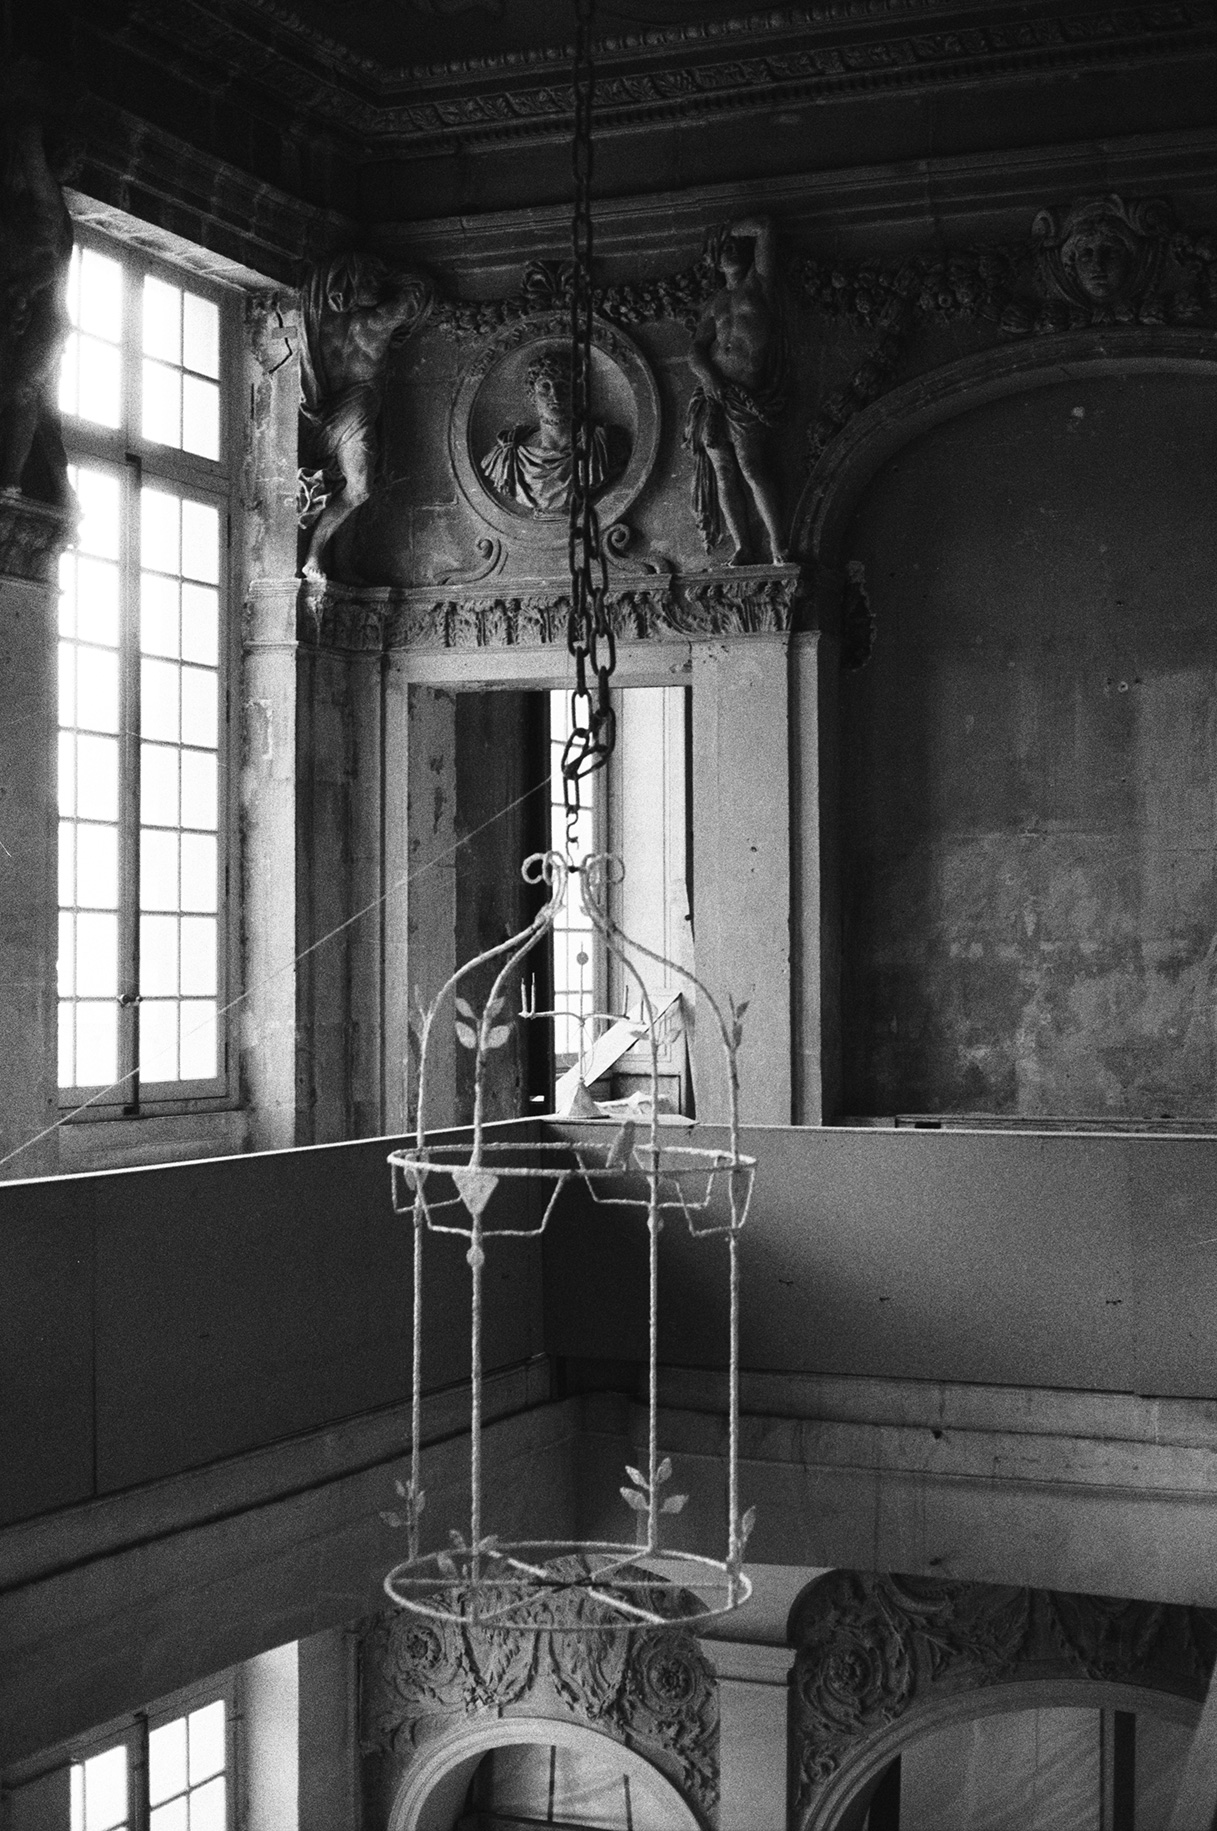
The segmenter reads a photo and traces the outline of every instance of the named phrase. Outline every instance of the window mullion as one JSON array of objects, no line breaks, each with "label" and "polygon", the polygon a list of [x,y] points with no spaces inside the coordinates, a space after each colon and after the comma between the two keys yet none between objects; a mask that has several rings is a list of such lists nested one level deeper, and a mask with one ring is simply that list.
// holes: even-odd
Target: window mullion
[{"label": "window mullion", "polygon": [[133,1114],[139,1110],[139,1022],[140,743],[139,528],[141,469],[138,458],[129,457],[125,468],[120,538],[122,555],[120,609],[120,722],[119,941],[120,975],[119,1072],[125,1079],[124,1109]]}]

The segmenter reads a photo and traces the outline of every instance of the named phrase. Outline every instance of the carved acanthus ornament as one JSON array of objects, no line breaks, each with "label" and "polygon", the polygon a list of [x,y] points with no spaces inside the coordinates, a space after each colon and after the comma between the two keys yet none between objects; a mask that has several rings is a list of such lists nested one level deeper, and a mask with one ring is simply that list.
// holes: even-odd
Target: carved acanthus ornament
[{"label": "carved acanthus ornament", "polygon": [[841,1570],[815,1583],[801,1604],[794,1634],[798,1648],[792,1679],[796,1823],[803,1828],[818,1823],[817,1805],[876,1736],[914,1711],[962,1691],[1012,1682],[1067,1678],[1133,1684],[1197,1700],[1204,1698],[1217,1644],[1217,1611],[1013,1587],[858,1574]]},{"label": "carved acanthus ornament", "polygon": [[629,1636],[595,1632],[596,1605],[575,1591],[552,1594],[543,1604],[555,1625],[569,1631],[548,1633],[459,1629],[391,1611],[375,1618],[363,1636],[360,1653],[361,1739],[365,1752],[386,1756],[400,1775],[420,1748],[460,1720],[488,1712],[575,1721],[594,1728],[655,1763],[705,1816],[714,1813],[718,1795],[718,1700],[715,1674],[693,1634],[674,1629]]},{"label": "carved acanthus ornament", "polygon": [[0,492],[0,577],[53,585],[56,580],[59,555],[72,538],[75,518],[73,511],[57,508],[9,491]]},{"label": "carved acanthus ornament", "polygon": [[[331,582],[304,581],[298,599],[298,641],[306,647],[361,652],[403,649],[439,651],[564,647],[569,607],[565,580],[493,580],[481,584],[471,581],[451,587],[347,587]],[[786,632],[799,625],[807,590],[801,569],[792,565],[745,567],[705,574],[670,575],[655,573],[610,575],[609,609],[618,641],[657,642]]]}]

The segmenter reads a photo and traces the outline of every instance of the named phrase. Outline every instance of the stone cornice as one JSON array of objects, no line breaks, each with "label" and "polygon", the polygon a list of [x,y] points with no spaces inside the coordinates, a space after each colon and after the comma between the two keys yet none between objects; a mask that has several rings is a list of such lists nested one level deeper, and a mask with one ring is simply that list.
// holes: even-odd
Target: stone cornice
[{"label": "stone cornice", "polygon": [[[1089,69],[1142,56],[1161,58],[1217,45],[1217,7],[1213,0],[1063,9],[1035,16],[971,17],[949,29],[910,29],[909,11],[938,11],[934,0],[844,0],[842,5],[606,40],[599,59],[597,110],[602,128],[690,118],[875,92]],[[315,126],[407,152],[443,145],[565,135],[569,131],[571,100],[563,50],[422,69],[395,69],[362,56],[316,28],[301,23],[280,0],[246,0],[206,6],[199,0],[164,0],[139,22],[158,42],[151,58],[171,61],[179,76],[189,81],[192,57],[214,57],[220,43],[249,95],[264,95],[268,107],[305,114]]]},{"label": "stone cornice", "polygon": [[[565,646],[568,605],[566,581],[551,578],[506,580],[447,587],[355,587],[326,582],[302,582],[297,603],[297,639],[301,647],[359,653],[404,649],[433,651],[546,649]],[[780,634],[798,626],[805,601],[805,580],[797,566],[756,566],[682,575],[618,574],[610,582],[609,607],[618,641],[663,643],[755,634]]]},{"label": "stone cornice", "polygon": [[59,555],[72,536],[74,515],[71,510],[57,508],[16,493],[0,492],[0,578],[50,585],[55,584]]}]

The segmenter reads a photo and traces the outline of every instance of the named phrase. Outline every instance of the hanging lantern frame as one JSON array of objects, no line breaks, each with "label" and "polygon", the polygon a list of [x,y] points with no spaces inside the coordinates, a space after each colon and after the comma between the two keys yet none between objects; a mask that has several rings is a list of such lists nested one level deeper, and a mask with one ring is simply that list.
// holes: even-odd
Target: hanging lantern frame
[{"label": "hanging lantern frame", "polygon": [[[414,1228],[411,1465],[409,1485],[398,1484],[405,1508],[409,1555],[385,1579],[386,1593],[399,1608],[440,1621],[536,1632],[588,1632],[582,1601],[593,1602],[596,1633],[702,1623],[740,1607],[752,1590],[742,1562],[755,1511],[740,1514],[738,1486],[739,1410],[739,1236],[748,1215],[756,1160],[740,1151],[738,1058],[743,1007],[732,1007],[729,1023],[708,988],[691,972],[629,938],[608,912],[608,888],[623,875],[619,861],[606,855],[588,859],[578,867],[584,912],[639,991],[650,1047],[650,1123],[628,1120],[604,1143],[585,1139],[527,1143],[487,1138],[484,1118],[489,1060],[512,1031],[502,1019],[510,977],[552,930],[567,896],[570,866],[551,851],[526,860],[524,880],[549,887],[547,901],[526,929],[456,969],[423,1013],[415,1142],[390,1154],[394,1211],[411,1216]],[[487,1251],[502,1241],[539,1238],[547,1231],[562,1193],[573,1183],[587,1192],[596,1207],[632,1211],[646,1216],[649,1272],[648,1429],[646,1467],[626,1469],[630,1485],[619,1490],[635,1518],[637,1540],[501,1540],[485,1531],[482,1488],[484,1270]],[[659,1236],[666,1218],[682,1219],[695,1239],[723,1238],[729,1259],[727,1534],[722,1558],[661,1546],[661,1519],[682,1512],[688,1496],[663,1493],[673,1473],[658,1444]],[[425,1504],[420,1468],[424,1241],[428,1233],[464,1238],[471,1275],[470,1517],[467,1536],[453,1532],[447,1549],[420,1552],[420,1524]],[[725,1055],[730,1104],[728,1149],[666,1144],[661,1137],[658,1055],[652,998],[634,955],[659,964],[697,989],[698,1008],[717,1023]],[[451,997],[458,1037],[475,1055],[473,1142],[431,1143],[426,1130],[427,1073],[435,1021]],[[527,1184],[548,1186],[541,1216],[532,1226],[487,1225],[486,1214],[498,1190],[523,1194]],[[479,1019],[457,990],[465,977],[496,961],[499,966]]]}]

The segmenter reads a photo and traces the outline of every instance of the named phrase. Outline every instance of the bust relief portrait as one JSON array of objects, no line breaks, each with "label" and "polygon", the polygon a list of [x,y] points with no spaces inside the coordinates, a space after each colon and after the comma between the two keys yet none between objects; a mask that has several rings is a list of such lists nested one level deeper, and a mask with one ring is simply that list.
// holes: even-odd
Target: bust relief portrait
[{"label": "bust relief portrait", "polygon": [[[481,340],[479,350],[459,382],[449,423],[448,446],[453,475],[466,504],[478,520],[513,543],[533,548],[564,547],[567,536],[567,514],[573,470],[569,325],[566,312],[546,311],[509,324]],[[617,522],[639,493],[654,465],[659,439],[659,399],[655,381],[641,351],[614,325],[595,323],[591,350],[592,481],[603,526]]]},{"label": "bust relief portrait", "polygon": [[[572,481],[571,381],[569,359],[564,352],[545,348],[528,363],[523,383],[531,400],[533,423],[522,423],[500,430],[493,447],[481,461],[481,475],[498,494],[537,515],[562,513],[567,509]],[[625,428],[596,419],[593,424],[591,446],[591,482],[598,495],[626,469],[632,440]]]}]

